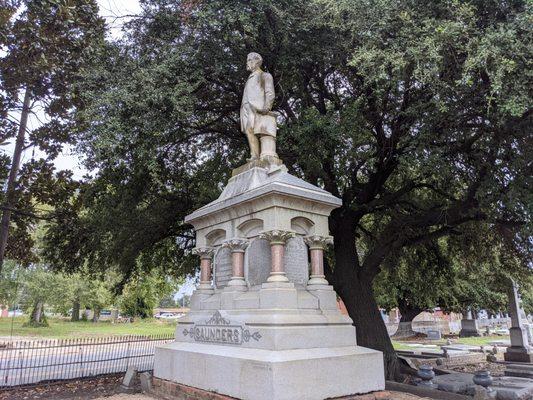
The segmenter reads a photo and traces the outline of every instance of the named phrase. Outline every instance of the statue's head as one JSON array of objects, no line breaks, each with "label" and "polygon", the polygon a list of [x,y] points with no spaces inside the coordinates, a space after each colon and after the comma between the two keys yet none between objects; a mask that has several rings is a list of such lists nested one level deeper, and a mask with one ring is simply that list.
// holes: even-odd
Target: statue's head
[{"label": "statue's head", "polygon": [[262,59],[261,55],[255,52],[252,52],[248,54],[247,59],[247,63],[246,63],[248,72],[249,71],[254,71],[262,66],[263,59]]}]

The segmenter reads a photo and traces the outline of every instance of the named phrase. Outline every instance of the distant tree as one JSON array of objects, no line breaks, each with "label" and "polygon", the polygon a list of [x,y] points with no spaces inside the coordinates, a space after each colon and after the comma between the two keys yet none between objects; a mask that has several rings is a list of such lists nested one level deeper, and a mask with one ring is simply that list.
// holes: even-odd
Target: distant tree
[{"label": "distant tree", "polygon": [[374,289],[376,296],[376,300],[381,307],[388,311],[394,308],[398,308],[401,316],[398,329],[397,336],[408,336],[416,334],[412,328],[412,323],[415,317],[424,311],[432,312],[434,308],[439,307],[445,303],[450,291],[450,286],[454,285],[452,267],[441,250],[439,240],[434,240],[418,246],[402,249],[396,258],[390,258],[374,282]]},{"label": "distant tree", "polygon": [[114,282],[106,280],[90,280],[89,285],[89,292],[87,296],[86,306],[90,308],[93,312],[93,322],[97,322],[100,317],[100,312],[106,307],[112,304],[114,297],[112,293],[112,287]]},{"label": "distant tree", "polygon": [[176,302],[174,299],[174,298],[173,294],[171,294],[167,296],[162,298],[159,303],[159,307],[166,308],[171,308],[176,307]]},{"label": "distant tree", "polygon": [[136,277],[126,284],[118,302],[121,314],[133,317],[148,318],[153,317],[153,309],[158,306],[161,300],[176,291],[177,285],[155,271],[142,277]]},{"label": "distant tree", "polygon": [[189,307],[190,305],[191,296],[189,295],[183,295],[181,299],[180,301],[179,299],[179,304],[183,307]]},{"label": "distant tree", "polygon": [[20,289],[24,280],[24,275],[25,271],[14,261],[10,260],[4,264],[5,266],[0,273],[0,305],[12,307],[19,299]]},{"label": "distant tree", "polygon": [[29,317],[28,325],[33,327],[48,326],[47,320],[45,316],[45,306],[48,305],[60,310],[64,308],[66,298],[64,293],[68,293],[69,284],[68,279],[64,274],[51,272],[49,268],[42,264],[33,264],[25,269],[23,284],[21,290],[21,303],[25,311],[29,313]]},{"label": "distant tree", "polygon": [[406,331],[410,330],[410,325],[414,317],[423,311],[430,311],[439,306],[443,311],[464,313],[469,309],[475,312],[483,309],[494,315],[508,308],[508,280],[513,279],[523,282],[526,292],[530,289],[531,274],[528,266],[527,255],[520,253],[505,245],[501,232],[486,224],[465,224],[451,236],[409,248],[405,248],[389,260],[400,265],[392,266],[385,264],[385,268],[376,279],[374,286],[378,303],[387,310],[398,306],[402,315],[401,323],[407,324]]},{"label": "distant tree", "polygon": [[93,322],[97,322],[100,316],[101,310],[111,305],[115,298],[113,292],[113,288],[117,280],[116,276],[111,270],[105,276],[95,275],[87,273],[64,274],[68,282],[67,290],[63,295],[64,302],[56,306],[57,310],[65,314],[72,309],[71,321],[78,321],[80,317],[80,310],[89,309],[93,310]]},{"label": "distant tree", "polygon": [[[44,180],[53,168],[51,162],[61,150],[63,144],[72,142],[63,122],[77,101],[70,90],[70,85],[76,80],[86,61],[103,40],[104,27],[102,18],[98,16],[96,0],[52,1],[15,0],[1,2],[0,7],[0,75],[0,144],[11,138],[16,138],[14,150],[6,186],[0,229],[0,271],[3,263],[10,229],[13,236],[8,251],[13,259],[30,253],[31,246],[29,221],[39,217],[32,201],[23,200],[22,192],[31,190],[20,183],[19,173],[31,173],[31,181]],[[37,160],[31,159],[26,168],[20,171],[22,152],[32,146],[38,146],[47,153],[47,159]],[[41,115],[49,117],[48,122],[28,135],[28,120],[31,113],[35,113],[39,107]],[[11,214],[15,215],[16,231],[10,226]],[[30,193],[34,198],[45,193]],[[53,196],[53,191],[48,191],[48,197]],[[23,101],[18,100],[22,92]],[[15,115],[20,115],[17,122]]]}]

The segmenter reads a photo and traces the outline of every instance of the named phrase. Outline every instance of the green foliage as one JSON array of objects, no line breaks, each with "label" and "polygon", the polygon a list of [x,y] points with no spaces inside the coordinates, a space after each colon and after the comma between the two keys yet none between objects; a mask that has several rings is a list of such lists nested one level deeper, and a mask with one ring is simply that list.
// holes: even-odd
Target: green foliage
[{"label": "green foliage", "polygon": [[[46,115],[44,124],[28,133],[21,130],[21,147],[16,149],[17,154],[36,146],[46,154],[44,158],[36,160],[33,156],[19,169],[19,164],[5,155],[0,156],[0,177],[4,178],[8,165],[12,163],[13,178],[7,188],[7,206],[13,214],[9,232],[7,251],[8,257],[27,264],[37,261],[37,256],[33,250],[34,242],[31,234],[35,221],[40,218],[50,218],[50,213],[40,209],[43,204],[54,204],[66,190],[72,195],[72,188],[68,188],[71,177],[71,172],[56,172],[52,161],[61,151],[64,143],[72,143],[72,137],[66,124],[72,109],[78,101],[71,89],[72,82],[79,78],[79,74],[96,49],[103,42],[104,28],[103,20],[98,16],[97,2],[93,0],[47,0],[37,1],[2,1],[0,8],[0,144],[5,145],[7,141],[16,136],[22,120],[30,113],[39,111],[38,116]],[[19,94],[24,91],[30,97],[29,108],[22,107]]]},{"label": "green foliage", "polygon": [[52,273],[46,265],[38,264],[34,264],[24,269],[21,288],[20,303],[24,311],[30,313],[36,304],[40,302],[53,307],[57,305],[61,306],[65,301],[65,295],[68,291],[69,281],[67,276],[63,274]]},{"label": "green foliage", "polygon": [[176,302],[174,299],[174,298],[173,294],[170,294],[170,295],[163,297],[159,302],[158,306],[164,308],[171,308],[176,307]]},{"label": "green foliage", "polygon": [[[3,277],[0,281],[0,302],[7,305],[20,304],[23,310],[30,315],[29,326],[46,326],[45,309],[65,315],[72,309],[74,301],[79,301],[81,308],[87,307],[97,312],[112,304],[114,297],[111,290],[118,280],[113,273],[109,273],[105,280],[88,274],[77,274],[71,275],[55,272],[43,264],[33,264],[27,267],[23,267],[9,260],[2,272]],[[36,322],[33,313],[38,307],[42,310]]]},{"label": "green foliage", "polygon": [[[441,248],[442,244],[438,240],[410,248],[405,248],[400,251],[396,259],[396,265],[387,264],[384,269],[377,277],[374,282],[374,291],[379,305],[389,311],[393,308],[398,307],[402,316],[402,321],[409,321],[422,311],[431,311],[437,307],[442,307],[449,301],[450,289],[455,283],[453,279],[454,271],[443,253]],[[388,262],[392,262],[389,257]]]},{"label": "green foliage", "polygon": [[137,277],[126,284],[122,293],[119,299],[119,307],[122,314],[127,316],[145,318],[149,318],[153,317],[153,309],[159,305],[160,301],[173,293],[177,290],[177,284],[173,282],[156,272],[153,272],[142,277]]},{"label": "green foliage", "polygon": [[4,267],[0,273],[0,304],[10,306],[8,307],[13,307],[19,298],[20,287],[24,277],[24,271],[18,266],[16,262],[10,260],[4,264]]},{"label": "green foliage", "polygon": [[[485,224],[465,224],[454,235],[413,247],[405,248],[386,261],[385,268],[373,283],[378,304],[387,310],[398,306],[401,313],[429,311],[438,306],[445,311],[464,312],[469,308],[476,310],[484,309],[492,313],[506,312],[508,304],[509,279],[522,282],[522,291],[527,293],[531,292],[531,273],[526,260],[521,260],[517,251],[505,245],[499,232],[492,231],[490,226]],[[396,264],[390,264],[394,259]]]}]

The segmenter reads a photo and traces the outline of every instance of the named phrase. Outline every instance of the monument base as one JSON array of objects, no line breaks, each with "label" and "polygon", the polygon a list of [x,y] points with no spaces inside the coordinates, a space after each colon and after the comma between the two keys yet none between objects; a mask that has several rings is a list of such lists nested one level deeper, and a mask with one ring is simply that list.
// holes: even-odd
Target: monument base
[{"label": "monument base", "polygon": [[514,362],[533,363],[533,354],[529,352],[523,347],[516,347],[512,346],[507,348],[506,352],[504,354],[504,360],[510,362]]},{"label": "monument base", "polygon": [[510,376],[524,378],[533,379],[533,364],[529,363],[518,363],[516,364],[507,364],[504,372],[505,376]]},{"label": "monument base", "polygon": [[313,348],[289,350],[269,350],[183,342],[174,342],[169,344],[156,348],[154,376],[159,379],[218,393],[240,399],[265,400],[318,400],[383,390],[385,386],[382,356],[380,352],[358,346],[353,346],[326,348]]}]

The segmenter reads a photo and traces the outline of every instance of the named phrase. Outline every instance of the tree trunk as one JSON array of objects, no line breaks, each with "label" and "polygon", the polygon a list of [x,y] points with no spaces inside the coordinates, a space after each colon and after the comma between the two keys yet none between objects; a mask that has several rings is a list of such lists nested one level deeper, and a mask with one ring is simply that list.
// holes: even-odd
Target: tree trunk
[{"label": "tree trunk", "polygon": [[32,310],[30,317],[29,325],[35,327],[44,326],[48,325],[47,324],[44,314],[44,303],[41,301],[36,301]]},{"label": "tree trunk", "polygon": [[73,302],[72,314],[71,319],[72,322],[76,322],[80,320],[79,316],[80,312],[80,303],[79,298],[76,298]]},{"label": "tree trunk", "polygon": [[400,366],[398,358],[388,334],[385,324],[374,296],[372,285],[373,278],[366,276],[360,272],[355,243],[356,238],[355,233],[356,221],[343,213],[342,209],[334,211],[332,218],[331,231],[334,237],[335,257],[335,265],[332,277],[332,285],[345,304],[349,315],[352,319],[356,328],[357,344],[383,352],[386,379],[400,379]]},{"label": "tree trunk", "polygon": [[30,99],[30,90],[26,87],[24,98],[19,127],[14,150],[12,163],[7,183],[5,204],[0,225],[0,273],[2,271],[10,224],[11,211],[15,206],[16,202],[15,195],[16,180],[20,165],[20,161],[24,146],[25,135],[29,113]]},{"label": "tree trunk", "polygon": [[399,309],[401,316],[397,332],[392,336],[395,338],[404,338],[416,336],[416,332],[412,328],[412,322],[416,316],[420,314],[423,310],[418,307],[412,305],[403,299],[398,299]]},{"label": "tree trunk", "polygon": [[98,322],[100,315],[100,311],[102,311],[98,308],[94,308],[93,311],[93,317],[92,322],[96,323],[97,322]]}]

